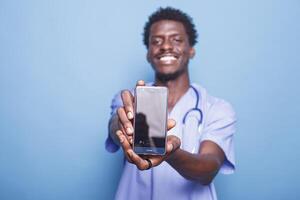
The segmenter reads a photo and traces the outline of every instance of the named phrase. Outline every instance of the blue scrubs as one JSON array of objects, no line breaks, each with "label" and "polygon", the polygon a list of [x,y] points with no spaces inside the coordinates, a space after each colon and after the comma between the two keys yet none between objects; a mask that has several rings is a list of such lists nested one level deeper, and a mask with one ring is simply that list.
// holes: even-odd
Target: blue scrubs
[{"label": "blue scrubs", "polygon": [[[208,140],[217,144],[225,153],[225,160],[219,172],[225,174],[229,174],[234,173],[235,165],[233,139],[233,135],[235,131],[236,120],[235,113],[231,105],[227,102],[221,99],[209,95],[204,88],[195,84],[191,85],[198,91],[196,92],[191,88],[182,96],[168,115],[168,117],[176,120],[176,126],[168,132],[168,135],[174,135],[180,138],[182,143],[181,148],[192,153],[197,153],[202,141]],[[162,163],[158,166],[145,171],[138,170],[136,166],[126,161],[124,167],[122,175],[115,198],[118,200],[163,200],[167,199],[178,200],[197,200],[201,199],[206,200],[217,200],[215,188],[213,183],[205,186],[193,181],[188,180],[183,177],[166,162]],[[199,108],[203,114],[202,124],[198,127],[199,115],[191,113],[183,124],[183,118],[188,111],[194,107],[197,100],[197,94],[198,92]],[[115,113],[117,108],[122,105],[121,97],[119,92],[114,98],[111,105],[112,111],[111,115]],[[119,148],[108,135],[106,142],[106,149],[111,152],[116,152]]]}]

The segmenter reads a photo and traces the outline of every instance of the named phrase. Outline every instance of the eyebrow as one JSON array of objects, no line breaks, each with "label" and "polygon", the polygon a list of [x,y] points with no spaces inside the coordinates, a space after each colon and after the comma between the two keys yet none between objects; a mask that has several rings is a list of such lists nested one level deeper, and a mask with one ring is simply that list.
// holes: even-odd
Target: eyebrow
[{"label": "eyebrow", "polygon": [[[179,33],[176,33],[168,35],[169,37],[178,36],[182,36],[184,35]],[[161,37],[165,37],[165,35],[162,35],[158,34],[156,35],[150,35],[151,38],[158,37],[163,38]]]}]

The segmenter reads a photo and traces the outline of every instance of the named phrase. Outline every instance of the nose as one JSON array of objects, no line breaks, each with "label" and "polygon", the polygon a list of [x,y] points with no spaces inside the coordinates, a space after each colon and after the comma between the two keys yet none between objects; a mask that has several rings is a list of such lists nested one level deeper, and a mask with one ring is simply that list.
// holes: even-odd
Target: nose
[{"label": "nose", "polygon": [[161,46],[162,49],[165,50],[169,50],[173,49],[173,47],[172,43],[168,40],[164,40],[163,44]]}]

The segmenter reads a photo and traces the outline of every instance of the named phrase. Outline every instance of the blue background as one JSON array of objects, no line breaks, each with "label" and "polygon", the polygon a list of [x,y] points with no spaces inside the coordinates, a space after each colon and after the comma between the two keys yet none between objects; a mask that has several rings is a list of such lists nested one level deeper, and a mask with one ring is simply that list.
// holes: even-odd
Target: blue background
[{"label": "blue background", "polygon": [[120,177],[122,166],[122,153],[110,154],[104,150],[111,97],[120,89],[133,87],[138,79],[152,80],[153,76],[151,68],[145,59],[146,50],[142,43],[142,30],[148,15],[161,6],[171,5],[181,9],[193,17],[199,33],[199,42],[196,47],[197,55],[190,64],[191,80],[205,86],[211,94],[226,99],[232,103],[238,115],[238,127],[235,139],[237,170],[235,174],[230,176],[219,175],[216,180],[217,192],[220,200],[263,200],[267,199],[280,200],[295,200],[300,198],[299,170],[300,166],[299,134],[300,92],[299,88],[300,70],[300,1],[296,0],[194,1],[138,1],[101,1],[97,0],[81,1],[33,1],[0,0],[0,199],[49,200],[83,200],[112,199]]}]

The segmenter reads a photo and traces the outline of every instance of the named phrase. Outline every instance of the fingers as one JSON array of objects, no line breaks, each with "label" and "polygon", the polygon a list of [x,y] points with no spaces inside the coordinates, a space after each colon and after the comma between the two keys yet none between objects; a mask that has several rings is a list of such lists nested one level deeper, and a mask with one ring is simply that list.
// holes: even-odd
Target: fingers
[{"label": "fingers", "polygon": [[[134,98],[130,91],[128,90],[124,90],[121,92],[121,96],[123,103],[126,115],[129,120],[132,120],[134,117]],[[136,85],[137,86],[145,86],[145,82],[143,80],[139,80]]]},{"label": "fingers", "polygon": [[[167,144],[166,155],[162,156],[158,155],[150,155],[140,156],[135,153],[132,149],[131,147],[126,147],[126,142],[123,142],[122,145],[123,151],[127,153],[125,155],[127,159],[127,160],[136,165],[139,170],[146,170],[150,168],[148,167],[154,167],[157,166],[170,156],[169,155],[180,147],[180,139],[175,136],[168,136],[167,141],[168,139]],[[147,158],[151,163],[151,165],[149,166],[149,162],[145,159]]]},{"label": "fingers", "polygon": [[[134,117],[134,98],[130,91],[128,90],[124,90],[121,92],[121,96],[123,103],[123,107],[120,107],[117,112],[120,122],[121,123],[119,128],[123,131],[127,133],[128,135],[132,135],[133,133],[133,128],[132,121]],[[136,85],[139,86],[145,86],[145,82],[143,80],[139,80]]]},{"label": "fingers", "polygon": [[145,82],[143,80],[139,80],[138,82],[137,80],[136,86],[145,86]]},{"label": "fingers", "polygon": [[167,129],[168,131],[174,127],[175,127],[176,123],[176,121],[172,119],[168,119],[167,124]]},{"label": "fingers", "polygon": [[132,135],[133,133],[133,127],[131,121],[129,121],[128,117],[127,117],[125,109],[123,107],[119,107],[121,108],[118,108],[117,112],[119,119],[119,126],[122,126],[120,127],[119,127],[122,131],[129,135]]},{"label": "fingers", "polygon": [[[138,155],[133,151],[131,146],[128,142],[128,141],[122,131],[118,130],[116,133],[116,134],[118,137],[122,148],[125,156],[128,162],[135,164],[138,168],[140,170],[144,170],[148,169],[149,165],[149,163]],[[151,162],[152,163],[154,162],[149,159]]]},{"label": "fingers", "polygon": [[126,115],[129,120],[132,120],[134,116],[133,101],[134,103],[133,97],[130,91],[126,90],[124,90],[123,92],[122,90],[121,96],[123,103]]},{"label": "fingers", "polygon": [[[149,165],[148,161],[147,161],[138,155],[132,150],[129,150],[129,155],[133,163],[137,166],[139,170],[144,170],[148,169]],[[152,164],[153,164],[153,161],[152,160],[148,158]]]},{"label": "fingers", "polygon": [[181,143],[180,139],[178,137],[171,135],[169,136],[167,136],[167,142],[166,153],[169,154],[175,151],[180,147]]},{"label": "fingers", "polygon": [[132,163],[133,162],[132,160],[129,152],[133,150],[132,149],[126,137],[123,133],[122,131],[118,130],[116,133],[116,134],[118,137],[123,150],[125,156],[128,161],[128,162]]}]

